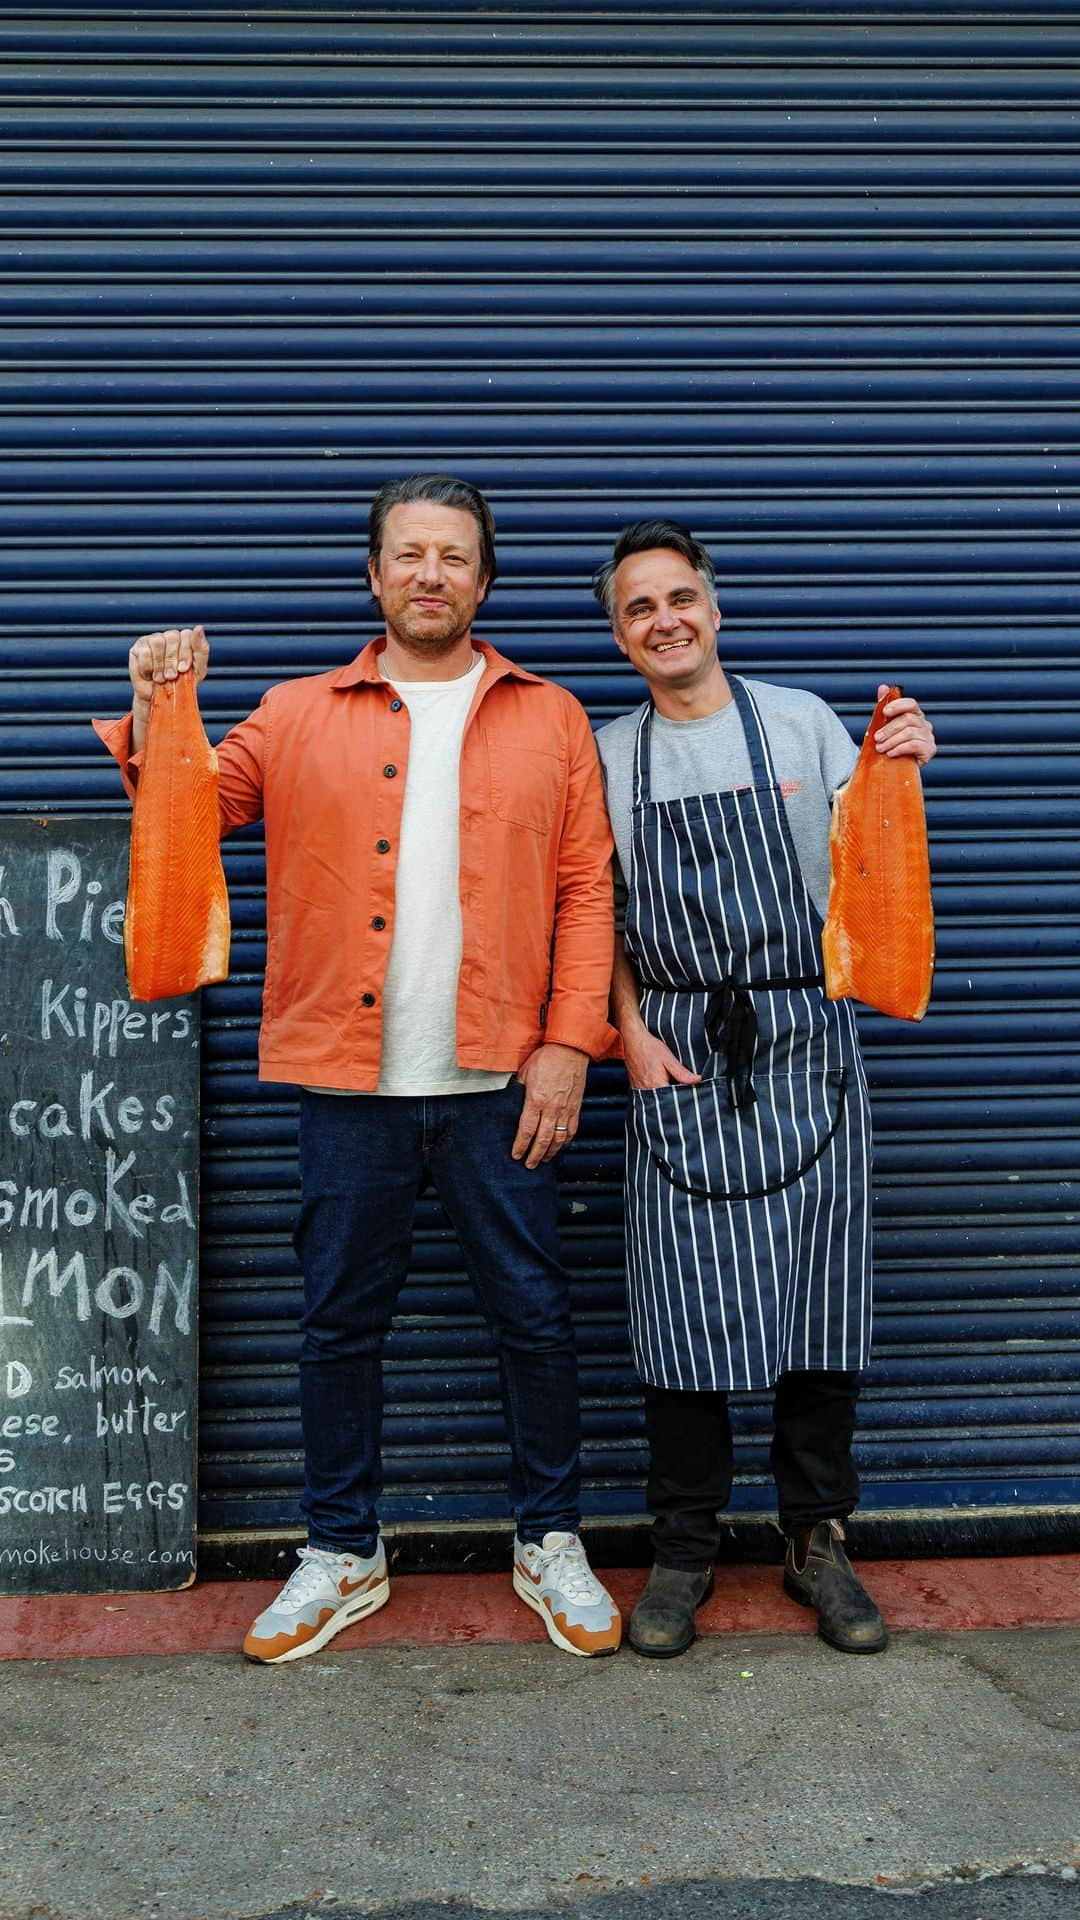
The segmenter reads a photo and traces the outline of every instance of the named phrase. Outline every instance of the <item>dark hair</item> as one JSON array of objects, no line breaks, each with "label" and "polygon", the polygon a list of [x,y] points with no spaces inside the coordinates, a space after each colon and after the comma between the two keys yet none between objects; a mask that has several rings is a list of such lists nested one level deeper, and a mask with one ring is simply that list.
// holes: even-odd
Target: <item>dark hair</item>
[{"label": "dark hair", "polygon": [[614,575],[621,561],[630,555],[658,548],[668,549],[677,552],[702,576],[711,596],[714,590],[715,570],[712,560],[706,549],[683,524],[671,519],[659,518],[635,522],[623,530],[617,538],[612,554],[594,573],[592,583],[595,596],[614,624]]},{"label": "dark hair", "polygon": [[496,561],[494,540],[495,524],[488,502],[478,488],[466,481],[441,473],[411,474],[402,479],[385,483],[376,493],[370,507],[368,524],[369,558],[378,562],[387,515],[394,505],[426,501],[463,510],[472,515],[479,530],[481,572],[487,579],[482,599],[486,599],[496,576]]}]

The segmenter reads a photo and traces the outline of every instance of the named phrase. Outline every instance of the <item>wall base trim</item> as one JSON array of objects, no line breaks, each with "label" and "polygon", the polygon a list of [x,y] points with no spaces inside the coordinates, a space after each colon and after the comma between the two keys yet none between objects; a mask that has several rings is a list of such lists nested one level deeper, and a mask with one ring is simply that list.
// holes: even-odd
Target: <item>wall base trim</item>
[{"label": "wall base trim", "polygon": [[[849,1551],[865,1559],[900,1559],[1080,1552],[1080,1506],[898,1509],[858,1513],[847,1524]],[[512,1525],[486,1522],[390,1523],[382,1530],[390,1562],[398,1572],[458,1573],[509,1569]],[[198,1545],[198,1570],[200,1579],[271,1579],[288,1571],[305,1536],[302,1529],[201,1532]],[[622,1517],[603,1516],[585,1523],[582,1530],[593,1562],[600,1567],[636,1567],[651,1563],[649,1521],[642,1515]],[[780,1563],[784,1544],[773,1514],[744,1513],[724,1525],[719,1562]]]}]

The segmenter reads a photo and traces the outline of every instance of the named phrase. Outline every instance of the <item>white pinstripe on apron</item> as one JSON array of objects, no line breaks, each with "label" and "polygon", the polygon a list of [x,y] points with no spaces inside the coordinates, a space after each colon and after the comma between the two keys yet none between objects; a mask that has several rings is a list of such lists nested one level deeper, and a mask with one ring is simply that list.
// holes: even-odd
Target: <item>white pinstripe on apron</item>
[{"label": "white pinstripe on apron", "polygon": [[637,1372],[653,1385],[696,1390],[765,1388],[786,1370],[858,1369],[868,1361],[871,1329],[870,1114],[852,1007],[826,999],[821,971],[821,919],[804,885],[764,726],[750,692],[731,678],[752,768],[751,787],[666,801],[650,799],[651,705],[642,718],[636,741],[625,948],[641,985],[641,1010],[645,1023],[703,1083],[631,1091],[627,1133],[627,1252],[631,1336]]}]

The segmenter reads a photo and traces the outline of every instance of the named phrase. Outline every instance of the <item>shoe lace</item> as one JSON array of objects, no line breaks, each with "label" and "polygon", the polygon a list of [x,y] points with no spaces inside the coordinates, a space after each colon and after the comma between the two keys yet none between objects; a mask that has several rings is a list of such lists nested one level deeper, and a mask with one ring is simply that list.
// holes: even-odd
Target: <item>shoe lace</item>
[{"label": "shoe lace", "polygon": [[577,1539],[545,1553],[546,1570],[554,1585],[574,1601],[594,1604],[603,1600],[604,1590],[589,1565],[583,1545]]},{"label": "shoe lace", "polygon": [[327,1564],[327,1557],[322,1550],[305,1546],[298,1550],[300,1564],[295,1568],[278,1597],[277,1608],[287,1611],[300,1608],[316,1595],[331,1576]]}]

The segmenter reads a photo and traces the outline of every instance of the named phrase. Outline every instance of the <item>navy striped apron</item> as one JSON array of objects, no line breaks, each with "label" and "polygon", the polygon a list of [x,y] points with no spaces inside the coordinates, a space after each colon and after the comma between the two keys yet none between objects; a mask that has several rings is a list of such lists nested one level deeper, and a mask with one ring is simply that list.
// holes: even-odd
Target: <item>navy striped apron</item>
[{"label": "navy striped apron", "polygon": [[871,1330],[870,1114],[852,1007],[827,1000],[821,970],[821,920],[804,883],[764,727],[748,688],[731,678],[753,774],[750,787],[665,801],[651,799],[651,704],[637,729],[625,945],[640,985],[642,1019],[703,1082],[631,1091],[627,1131],[627,1250],[631,1339],[638,1373],[653,1385],[698,1390],[766,1388],[787,1370],[858,1369],[868,1362]]}]

